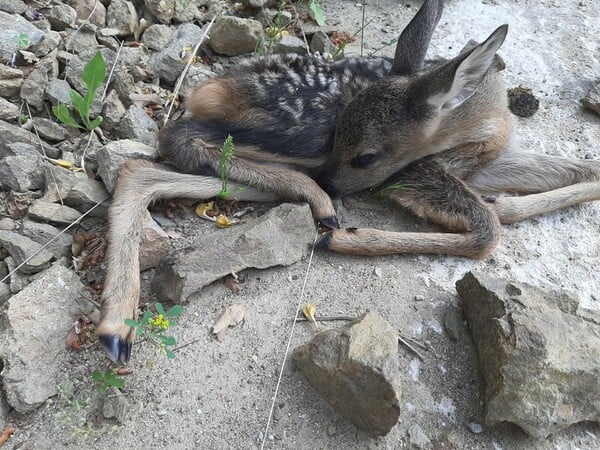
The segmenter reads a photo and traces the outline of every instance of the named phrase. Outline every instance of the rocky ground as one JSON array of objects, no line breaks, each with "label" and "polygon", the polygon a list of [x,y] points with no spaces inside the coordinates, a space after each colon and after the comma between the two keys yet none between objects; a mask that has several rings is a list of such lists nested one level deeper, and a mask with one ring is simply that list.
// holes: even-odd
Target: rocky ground
[{"label": "rocky ground", "polygon": [[[305,36],[311,52],[335,53],[337,45],[371,19],[361,38],[345,46],[345,53],[392,55],[389,43],[420,6],[420,1],[388,2],[321,1],[326,23],[317,26],[306,1],[289,5],[279,15],[288,34],[278,35],[271,25],[278,9],[263,0],[233,2],[213,0],[0,0],[0,213],[0,351],[3,395],[0,399],[0,429],[14,432],[4,446],[16,449],[95,448],[256,448],[266,436],[266,448],[400,448],[591,449],[600,447],[599,325],[600,281],[595,270],[600,262],[599,203],[583,205],[504,228],[499,250],[483,261],[419,255],[366,258],[316,252],[308,270],[308,248],[315,232],[306,206],[253,205],[242,224],[222,230],[196,216],[191,205],[160,205],[144,229],[145,243],[142,303],[185,298],[184,311],[169,332],[177,338],[176,359],[168,360],[147,343],[136,345],[124,388],[100,394],[90,375],[107,364],[91,335],[103,273],[107,207],[119,164],[130,158],[156,158],[156,133],[167,116],[177,117],[189,91],[249,52],[306,52]],[[526,150],[583,159],[599,159],[600,123],[598,98],[600,14],[593,0],[448,0],[430,49],[430,57],[454,56],[469,39],[482,40],[502,22],[510,25],[509,37],[502,48],[508,87],[527,87],[539,101],[539,110],[530,118],[516,118],[517,145]],[[360,316],[368,310],[385,318],[422,356],[402,345],[398,346],[399,421],[386,436],[374,438],[337,414],[289,361],[285,367],[269,430],[264,434],[290,328],[305,276],[307,280],[305,303],[317,304],[317,315]],[[57,122],[50,106],[70,103],[70,89],[85,93],[83,68],[100,49],[108,70],[91,106],[91,116],[105,118],[97,131],[91,134]],[[336,202],[342,224],[400,230],[426,230],[430,226],[364,193]],[[209,331],[224,309],[234,303],[246,305],[245,319],[218,341]],[[169,276],[164,267],[153,269],[171,249],[170,265],[187,279],[179,294],[151,288],[155,276]],[[218,13],[238,16],[218,21],[184,77],[174,110],[169,114],[172,92],[210,20]],[[232,243],[240,236],[250,236],[274,251],[245,254]],[[295,329],[292,349],[315,336],[315,326],[302,321]],[[239,270],[239,293],[214,280],[230,270]],[[460,299],[454,284],[470,270],[476,271],[459,285]],[[340,323],[322,322],[322,329],[335,329]],[[243,268],[287,264],[262,270]],[[177,251],[195,245],[194,253]],[[235,261],[229,270],[221,263]]]}]

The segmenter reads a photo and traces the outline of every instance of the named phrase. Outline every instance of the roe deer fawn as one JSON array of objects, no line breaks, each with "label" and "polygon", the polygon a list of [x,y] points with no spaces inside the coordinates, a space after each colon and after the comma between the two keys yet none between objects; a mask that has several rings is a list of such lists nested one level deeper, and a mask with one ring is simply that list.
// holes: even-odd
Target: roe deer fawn
[{"label": "roe deer fawn", "polygon": [[[123,320],[136,316],[139,292],[139,245],[141,224],[149,203],[160,198],[185,197],[203,199],[218,195],[222,185],[218,175],[221,144],[229,133],[237,146],[229,176],[232,191],[243,186],[236,198],[253,201],[280,199],[308,202],[317,221],[328,230],[320,238],[316,246],[338,252],[371,255],[399,253],[434,253],[481,258],[491,253],[498,244],[500,223],[510,223],[582,202],[600,199],[600,162],[571,160],[537,154],[521,153],[506,149],[512,131],[505,87],[501,79],[502,61],[495,55],[505,39],[508,27],[503,24],[482,43],[464,51],[453,59],[425,64],[424,57],[443,8],[442,0],[427,0],[399,37],[393,60],[384,58],[352,58],[329,63],[317,58],[292,55],[251,59],[223,75],[213,78],[193,93],[186,106],[192,117],[168,124],[160,133],[160,152],[167,165],[132,160],[122,165],[110,210],[109,246],[101,321],[96,331],[111,360],[128,361],[134,336]],[[448,232],[428,233],[391,232],[372,229],[340,229],[330,195],[343,195],[368,188],[398,186],[385,191],[393,200],[417,214],[441,225]],[[495,191],[527,195],[493,199],[482,196]]]}]

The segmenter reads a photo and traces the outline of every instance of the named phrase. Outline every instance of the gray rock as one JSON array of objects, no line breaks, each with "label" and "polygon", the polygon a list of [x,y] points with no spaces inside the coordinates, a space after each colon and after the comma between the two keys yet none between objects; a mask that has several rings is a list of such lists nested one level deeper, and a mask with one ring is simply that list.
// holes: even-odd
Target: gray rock
[{"label": "gray rock", "polygon": [[49,81],[58,77],[58,61],[56,57],[56,51],[54,51],[38,62],[35,69],[31,73],[24,81],[20,93],[20,97],[27,102],[31,106],[38,110],[42,110],[44,105],[44,96],[45,88]]},{"label": "gray rock", "polygon": [[513,283],[477,272],[470,272],[456,284],[464,313],[469,323],[478,354],[479,366],[484,382],[484,396],[486,404],[485,423],[490,424],[506,421],[517,425],[534,437],[543,438],[579,421],[600,421],[600,324],[577,314],[579,299],[563,291],[552,292],[521,283]]},{"label": "gray rock", "polygon": [[47,55],[58,47],[62,40],[61,34],[56,31],[48,30],[44,35],[40,42],[30,47],[30,49],[37,57],[42,58]]},{"label": "gray rock", "polygon": [[[17,226],[13,218],[7,217],[3,217],[5,218],[0,219],[0,230],[6,230],[11,231],[16,230]],[[1,270],[2,263],[0,263],[0,278],[1,278],[5,275],[2,275],[2,268]]]},{"label": "gray rock", "polygon": [[141,231],[141,238],[139,259],[140,265],[140,272],[157,266],[163,257],[167,256],[170,250],[169,237],[165,232],[152,218],[149,212],[145,218]]},{"label": "gray rock", "polygon": [[49,202],[40,198],[34,202],[29,208],[29,216],[35,219],[60,225],[69,225],[78,219],[81,215],[78,211],[67,206]]},{"label": "gray rock", "polygon": [[141,42],[148,48],[152,50],[159,51],[167,47],[173,37],[174,29],[170,26],[159,24],[152,24],[144,32],[141,38]]},{"label": "gray rock", "polygon": [[[18,14],[9,14],[0,10],[0,30],[3,30],[0,34],[0,62],[5,63],[10,62],[13,54],[18,50],[26,49],[31,45],[39,43],[43,36],[43,32],[37,28],[27,20]],[[19,45],[14,38],[16,36],[27,36],[28,46]]]},{"label": "gray rock", "polygon": [[48,224],[36,222],[28,219],[25,219],[20,233],[35,242],[41,245],[47,245],[46,250],[52,254],[57,259],[62,257],[71,255],[71,250],[72,238],[70,234],[64,233],[61,234],[61,230]]},{"label": "gray rock", "polygon": [[3,64],[0,64],[0,96],[6,98],[13,98],[18,97],[23,83],[23,73],[21,70],[7,66]]},{"label": "gray rock", "polygon": [[113,88],[106,97],[104,103],[103,112],[102,110],[103,121],[101,125],[102,129],[110,131],[120,124],[121,120],[127,111],[120,99],[116,91]]},{"label": "gray rock", "polygon": [[10,231],[0,230],[0,246],[6,249],[17,265],[24,263],[26,259],[32,257],[19,269],[22,273],[29,274],[36,273],[48,267],[50,262],[53,258],[52,254],[46,250],[42,249],[41,245],[30,239],[18,233]]},{"label": "gray rock", "polygon": [[[53,203],[62,200],[65,205],[72,207],[83,213],[87,211],[98,203],[109,199],[109,195],[101,182],[90,178],[85,173],[79,172],[74,172],[58,166],[47,164],[44,168],[46,184],[44,200]],[[107,210],[107,205],[105,204],[94,209],[90,215],[97,217],[105,217]]]},{"label": "gray rock", "polygon": [[[32,145],[39,149],[39,144],[36,135],[18,126],[0,120],[0,149],[8,146],[14,143],[24,143]],[[42,144],[47,156],[54,158],[58,157],[58,150],[44,142]]]},{"label": "gray rock", "polygon": [[98,26],[103,27],[106,25],[106,8],[102,2],[95,0],[62,0],[75,9],[78,19],[83,20],[87,20],[91,23]]},{"label": "gray rock", "polygon": [[107,9],[107,27],[118,30],[118,36],[124,37],[132,35],[138,26],[138,16],[135,7],[131,1],[121,0],[112,0]]},{"label": "gray rock", "polygon": [[152,14],[160,22],[164,24],[169,24],[172,18],[175,11],[175,0],[144,0],[145,4]]},{"label": "gray rock", "polygon": [[358,319],[343,327],[318,333],[307,343],[295,349],[292,356],[295,365],[335,410],[359,428],[371,434],[379,436],[386,435],[398,421],[400,410],[400,391],[398,357],[397,331],[380,316],[372,313],[366,313]]},{"label": "gray rock", "polygon": [[175,82],[183,70],[187,62],[187,59],[191,57],[190,51],[185,52],[185,49],[193,48],[201,38],[203,34],[201,28],[191,23],[185,23],[178,27],[169,45],[151,57],[150,62],[152,68],[155,74],[161,78],[171,83]]},{"label": "gray rock", "polygon": [[26,5],[23,0],[0,0],[0,10],[10,14],[19,14],[17,15],[23,14],[26,10]]},{"label": "gray rock", "polygon": [[314,34],[310,43],[310,48],[311,52],[315,53],[317,52],[322,55],[330,54],[334,54],[337,49],[329,37],[325,32],[321,31],[314,32]]},{"label": "gray rock", "polygon": [[277,5],[277,1],[273,0],[242,0],[242,4],[245,8],[258,9],[265,7],[269,7]]},{"label": "gray rock", "polygon": [[280,54],[292,53],[303,54],[307,54],[307,49],[305,44],[303,40],[297,37],[288,35],[284,35],[273,47],[273,52]]},{"label": "gray rock", "polygon": [[265,27],[275,26],[283,28],[288,25],[292,22],[293,18],[292,14],[288,11],[281,11],[281,13],[275,10],[269,9],[261,9],[256,15],[256,19]]},{"label": "gray rock", "polygon": [[581,104],[586,108],[600,115],[600,83],[592,88],[581,101]]},{"label": "gray rock", "polygon": [[5,262],[9,273],[11,273],[9,287],[12,294],[16,293],[20,291],[26,287],[29,283],[29,275],[25,274],[18,270],[16,270],[17,264],[12,257],[8,257],[4,260]]},{"label": "gray rock", "polygon": [[54,30],[63,31],[67,28],[74,27],[77,18],[77,14],[75,10],[70,6],[65,4],[60,3],[53,6],[46,11],[44,15],[49,22],[52,26]]},{"label": "gray rock", "polygon": [[153,160],[158,157],[158,153],[157,149],[139,142],[131,140],[119,140],[108,143],[98,152],[98,174],[102,179],[108,191],[113,192],[116,183],[119,167],[126,161],[132,159],[138,159]]},{"label": "gray rock", "polygon": [[64,104],[70,104],[70,95],[71,87],[67,81],[59,79],[55,79],[48,82],[45,92],[46,97],[53,105]]},{"label": "gray rock", "polygon": [[18,192],[22,192],[40,189],[43,185],[43,180],[42,161],[37,153],[34,157],[22,155],[4,157],[0,162],[0,187],[9,188]]},{"label": "gray rock", "polygon": [[[0,283],[0,307],[11,297],[12,293],[9,285],[5,283]],[[1,422],[1,417],[0,420]]]},{"label": "gray rock", "polygon": [[30,158],[34,158],[40,155],[38,149],[35,145],[19,142],[11,143],[3,147],[0,147],[0,159],[4,157],[11,156],[26,156]]},{"label": "gray rock", "polygon": [[75,273],[62,266],[53,266],[39,278],[9,300],[7,309],[0,319],[0,326],[3,331],[3,338],[0,342],[0,356],[4,363],[2,374],[3,384],[9,404],[19,413],[27,413],[41,405],[50,397],[58,394],[57,386],[64,377],[64,371],[69,363],[69,351],[65,345],[65,338],[73,323],[73,316],[91,309],[87,291]]},{"label": "gray rock", "polygon": [[135,91],[135,82],[133,77],[126,68],[118,68],[113,74],[113,78],[111,84],[112,88],[116,91],[121,101],[126,108],[130,107],[133,103],[130,98],[130,94]]},{"label": "gray rock", "polygon": [[35,128],[41,137],[46,140],[55,142],[65,140],[69,135],[67,129],[63,126],[56,122],[42,117],[35,117],[33,121]]},{"label": "gray rock", "polygon": [[[7,402],[5,397],[4,392],[0,392],[0,429],[4,430],[6,426],[9,412],[10,408]],[[0,304],[3,303],[1,299],[2,293],[2,286],[0,283]]]},{"label": "gray rock", "polygon": [[13,120],[19,118],[19,107],[0,96],[0,120]]},{"label": "gray rock", "polygon": [[104,418],[117,420],[117,423],[122,424],[126,422],[131,416],[133,412],[133,408],[123,393],[116,388],[110,387],[102,399],[103,402],[102,407],[102,414]]},{"label": "gray rock", "polygon": [[[221,3],[217,1],[192,0],[187,2],[176,1],[175,8],[172,19],[173,22],[180,23],[192,22],[196,21],[199,23],[205,23],[211,20],[214,16],[221,8]],[[203,6],[203,10],[206,10],[206,12],[201,11],[198,7],[199,4]]]},{"label": "gray rock", "polygon": [[[156,270],[152,285],[159,298],[167,299],[177,303],[183,302],[203,287],[228,274],[248,268],[264,268],[280,265],[290,265],[304,257],[314,235],[314,223],[309,207],[304,204],[282,204],[261,217],[245,224],[231,227],[227,229],[214,229],[202,236],[198,244],[185,250],[171,253],[168,257],[163,259]],[[206,242],[211,242],[211,246],[206,246]]]},{"label": "gray rock", "polygon": [[461,315],[458,309],[454,307],[450,306],[444,311],[444,328],[449,337],[453,340],[456,341],[460,340],[464,337],[465,333],[463,322]]},{"label": "gray rock", "polygon": [[231,56],[253,52],[258,44],[262,39],[262,26],[260,22],[250,19],[245,19],[232,16],[224,16],[216,20],[210,34],[209,43],[212,48],[218,53]]},{"label": "gray rock", "polygon": [[144,109],[134,104],[135,105],[130,106],[118,127],[116,129],[118,136],[124,139],[131,139],[145,144],[151,146],[155,146],[157,143],[158,126],[146,113]]},{"label": "gray rock", "polygon": [[432,449],[432,444],[430,440],[423,430],[418,424],[413,424],[408,430],[409,442],[410,448],[415,449]]},{"label": "gray rock", "polygon": [[71,31],[65,41],[65,49],[70,52],[77,54],[83,53],[91,49],[96,49],[98,46],[98,42],[96,36],[96,31],[95,26],[88,24],[84,24],[76,30]]}]

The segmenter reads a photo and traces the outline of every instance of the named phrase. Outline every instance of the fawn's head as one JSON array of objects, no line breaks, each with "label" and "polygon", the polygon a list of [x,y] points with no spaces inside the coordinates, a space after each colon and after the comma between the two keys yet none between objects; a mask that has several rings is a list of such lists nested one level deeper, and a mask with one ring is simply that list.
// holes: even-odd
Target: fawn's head
[{"label": "fawn's head", "polygon": [[[425,156],[469,142],[485,141],[495,130],[489,120],[484,127],[475,128],[480,110],[494,110],[494,102],[504,102],[502,95],[485,93],[484,81],[494,61],[494,56],[504,41],[508,27],[504,25],[495,30],[486,41],[452,59],[423,70],[424,58],[434,29],[441,17],[442,0],[427,0],[402,33],[397,44],[393,66],[390,76],[365,89],[352,99],[340,116],[336,130],[334,148],[328,164],[321,175],[324,187],[332,194],[344,194],[379,185],[408,164]],[[467,134],[464,129],[469,126],[473,129]]]}]

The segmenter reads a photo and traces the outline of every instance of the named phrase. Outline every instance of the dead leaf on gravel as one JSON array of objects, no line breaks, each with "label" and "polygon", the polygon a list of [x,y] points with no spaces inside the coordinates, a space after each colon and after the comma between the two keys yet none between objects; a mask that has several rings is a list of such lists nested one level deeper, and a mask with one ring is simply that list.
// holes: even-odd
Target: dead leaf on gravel
[{"label": "dead leaf on gravel", "polygon": [[240,287],[238,279],[234,276],[232,275],[228,275],[224,278],[224,282],[228,289],[229,288],[232,293],[237,294],[239,293],[241,288]]},{"label": "dead leaf on gravel", "polygon": [[229,327],[232,327],[236,325],[244,319],[247,308],[247,306],[243,304],[233,304],[225,309],[215,324],[214,324],[212,332],[217,335],[217,340],[222,341]]},{"label": "dead leaf on gravel", "polygon": [[314,304],[306,304],[303,309],[302,311],[305,317],[311,322],[318,328],[319,326],[315,319],[316,305]]}]

